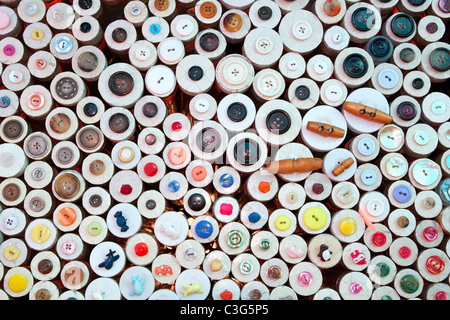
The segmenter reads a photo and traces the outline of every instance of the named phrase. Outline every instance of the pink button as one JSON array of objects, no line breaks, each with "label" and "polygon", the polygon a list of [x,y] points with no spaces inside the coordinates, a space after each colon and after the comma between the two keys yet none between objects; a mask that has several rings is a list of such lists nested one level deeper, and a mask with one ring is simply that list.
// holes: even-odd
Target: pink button
[{"label": "pink button", "polygon": [[360,293],[362,291],[362,287],[360,283],[354,282],[352,284],[351,282],[350,289],[349,287],[351,293],[356,294]]},{"label": "pink button", "polygon": [[180,122],[176,121],[172,123],[172,130],[176,132],[182,129],[182,124]]},{"label": "pink button", "polygon": [[436,240],[438,237],[438,231],[433,227],[428,227],[424,229],[423,234],[424,238],[428,241],[431,241],[429,242]]},{"label": "pink button", "polygon": [[233,206],[230,204],[223,203],[220,207],[220,214],[224,215],[229,216],[232,214],[233,210]]},{"label": "pink button", "polygon": [[10,24],[11,20],[9,16],[6,12],[2,11],[0,11],[0,29],[4,29],[7,28]]},{"label": "pink button", "polygon": [[6,56],[10,56],[14,55],[15,51],[15,47],[13,45],[9,44],[7,44],[3,49],[3,51]]},{"label": "pink button", "polygon": [[298,281],[301,286],[305,287],[310,286],[313,280],[312,276],[309,272],[303,271],[305,272],[301,272],[298,276]]}]

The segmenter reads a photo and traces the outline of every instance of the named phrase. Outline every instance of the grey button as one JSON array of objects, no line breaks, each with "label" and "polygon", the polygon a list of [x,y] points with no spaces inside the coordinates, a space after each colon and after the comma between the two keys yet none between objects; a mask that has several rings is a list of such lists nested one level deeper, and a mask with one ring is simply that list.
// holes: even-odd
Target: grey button
[{"label": "grey button", "polygon": [[75,80],[69,77],[67,77],[60,79],[56,84],[56,92],[59,97],[66,100],[71,99],[77,94],[78,90],[78,85]]}]

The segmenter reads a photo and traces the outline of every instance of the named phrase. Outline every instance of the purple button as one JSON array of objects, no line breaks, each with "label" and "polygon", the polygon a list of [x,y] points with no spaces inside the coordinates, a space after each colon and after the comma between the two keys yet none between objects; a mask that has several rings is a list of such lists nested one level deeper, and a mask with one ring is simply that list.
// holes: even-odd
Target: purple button
[{"label": "purple button", "polygon": [[404,185],[399,185],[401,186],[397,186],[394,190],[393,193],[395,200],[401,203],[405,203],[409,201],[411,199],[412,195],[410,188]]},{"label": "purple button", "polygon": [[9,44],[7,44],[3,49],[3,51],[6,56],[10,56],[14,55],[15,51],[15,47],[13,45]]}]

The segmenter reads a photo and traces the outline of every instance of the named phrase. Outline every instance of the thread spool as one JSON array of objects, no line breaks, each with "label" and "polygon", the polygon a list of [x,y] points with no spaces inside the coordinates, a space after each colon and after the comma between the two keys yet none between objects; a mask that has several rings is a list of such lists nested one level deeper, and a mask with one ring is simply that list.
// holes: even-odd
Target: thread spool
[{"label": "thread spool", "polygon": [[450,17],[450,13],[448,9],[448,5],[445,2],[441,1],[442,2],[436,1],[432,1],[431,5],[427,11],[441,18],[445,23]]},{"label": "thread spool", "polygon": [[416,1],[400,0],[399,4],[398,2],[398,7],[399,11],[408,13],[409,14],[414,17],[419,17],[422,12],[426,12],[427,10],[430,6],[432,1],[431,0],[421,1]]},{"label": "thread spool", "polygon": [[111,107],[106,110],[103,114],[100,120],[100,128],[105,137],[110,140],[114,142],[122,141],[123,140],[127,140],[134,134],[136,126],[136,121],[133,115],[129,110],[122,107]]},{"label": "thread spool", "polygon": [[57,74],[59,72],[58,67],[59,65],[56,59],[50,52],[40,50],[30,55],[27,63],[27,67],[30,73],[33,77],[37,78],[42,81],[47,82],[51,81]]},{"label": "thread spool", "polygon": [[124,16],[127,21],[131,23],[137,28],[141,27],[146,19],[149,17],[149,10],[145,3],[143,3],[139,1],[131,1],[127,3],[127,4],[124,8]]},{"label": "thread spool", "polygon": [[[96,245],[92,250],[89,257],[89,263],[93,272],[101,277],[97,279],[111,278],[123,271],[126,262],[126,258],[124,250],[119,244],[110,241],[106,241]],[[109,269],[104,268],[102,263],[106,263],[108,257],[117,257],[110,267],[108,264]],[[86,299],[93,294],[89,294],[90,288],[96,285],[95,280],[93,280],[86,289]],[[103,287],[104,291],[107,288]],[[112,279],[108,280],[116,281]]]},{"label": "thread spool", "polygon": [[116,280],[105,277],[101,277],[92,281],[87,287],[85,293],[85,300],[121,300],[122,296],[120,290],[119,284]]},{"label": "thread spool", "polygon": [[38,189],[36,190],[31,190],[26,196],[24,200],[24,209],[30,217],[38,218],[41,217],[46,217],[54,208],[53,200],[49,192],[42,190]]},{"label": "thread spool", "polygon": [[328,79],[323,82],[320,88],[320,103],[333,107],[338,107],[343,104],[347,97],[348,91],[345,85],[341,81],[334,79]]},{"label": "thread spool", "polygon": [[49,26],[41,22],[36,22],[31,24],[30,24],[24,29],[23,36],[24,41],[25,45],[31,49],[36,51],[41,50],[45,50],[49,44],[53,36],[52,31]]},{"label": "thread spool", "polygon": [[207,58],[201,55],[192,54],[182,59],[177,65],[175,74],[180,88],[184,93],[190,96],[196,96],[197,94],[206,93],[210,90],[214,82],[215,72],[213,63]]},{"label": "thread spool", "polygon": [[222,13],[222,16],[219,21],[219,29],[220,31],[230,43],[238,43],[242,42],[249,32],[251,28],[251,22],[249,17],[247,13],[239,9],[229,9]]},{"label": "thread spool", "polygon": [[234,93],[226,95],[218,104],[217,111],[217,118],[220,124],[231,134],[236,134],[244,131],[250,128],[250,127],[254,122],[256,115],[256,108],[254,102],[247,96],[241,93]]},{"label": "thread spool", "polygon": [[50,251],[43,251],[37,253],[32,259],[30,263],[30,269],[33,276],[36,280],[41,281],[47,281],[55,279],[61,270],[61,264],[60,260],[56,254]]},{"label": "thread spool", "polygon": [[[1,232],[5,235],[12,238],[22,236],[24,232],[26,226],[29,220],[24,211],[20,209],[14,208],[6,208],[1,212],[0,217],[2,224],[0,227]],[[15,261],[15,250],[12,250],[11,256],[7,256],[1,257],[9,261],[16,266],[21,264],[27,260],[26,247],[25,243],[18,239],[16,239],[20,241],[13,241],[12,245],[17,244],[19,251],[19,261]],[[4,246],[2,242],[4,251],[6,252],[6,249],[9,245],[5,243]],[[21,249],[24,253],[22,257]],[[23,244],[23,246],[20,245]]]},{"label": "thread spool", "polygon": [[316,1],[313,8],[314,12],[325,26],[329,26],[331,25],[338,24],[344,17],[347,7],[346,2],[341,0],[342,1],[332,1],[323,0],[319,1]]},{"label": "thread spool", "polygon": [[418,68],[427,74],[431,82],[435,83],[439,83],[444,81],[449,78],[450,69],[443,58],[447,56],[449,51],[448,43],[443,42],[439,41],[428,45],[422,50],[422,59]]},{"label": "thread spool", "polygon": [[44,251],[48,250],[53,247],[56,243],[59,233],[58,229],[55,226],[51,220],[44,218],[39,218],[30,222],[27,227],[25,231],[25,240],[27,244],[30,249],[40,251]]},{"label": "thread spool", "polygon": [[250,243],[250,235],[248,229],[242,224],[238,222],[231,222],[224,224],[219,232],[218,240],[218,244],[221,249],[227,254],[232,256],[236,256],[243,253],[249,247]]},{"label": "thread spool", "polygon": [[21,143],[25,138],[31,132],[31,128],[29,124],[21,117],[12,115],[12,116],[7,117],[1,122],[0,127],[0,136],[4,142],[9,143]]},{"label": "thread spool", "polygon": [[192,51],[194,41],[199,29],[198,23],[195,18],[188,14],[179,14],[171,21],[170,26],[171,34],[178,39],[182,41],[185,47],[186,52]]},{"label": "thread spool", "polygon": [[137,139],[137,143],[141,151],[146,154],[159,154],[163,149],[165,145],[165,135],[160,129],[156,128],[144,128],[139,134]]},{"label": "thread spool", "polygon": [[240,210],[240,206],[236,198],[229,196],[223,196],[216,198],[212,206],[212,212],[215,218],[221,223],[229,223],[234,221],[238,218]]},{"label": "thread spool", "polygon": [[109,182],[109,191],[113,199],[119,202],[123,202],[130,203],[135,201],[139,197],[142,192],[143,188],[143,183],[139,176],[135,171],[129,170],[120,170],[112,176]]},{"label": "thread spool", "polygon": [[252,63],[256,69],[272,68],[279,60],[283,52],[283,44],[280,35],[275,31],[266,27],[259,27],[250,31],[245,38],[243,45],[243,53]]},{"label": "thread spool", "polygon": [[74,137],[79,125],[78,120],[75,113],[70,109],[66,107],[60,107],[49,112],[46,118],[45,125],[48,133],[50,137],[56,140],[62,141],[63,140],[68,140]]},{"label": "thread spool", "polygon": [[419,296],[423,289],[423,279],[418,272],[410,268],[405,268],[397,272],[399,273],[396,274],[393,285],[400,297],[411,299]]},{"label": "thread spool", "polygon": [[217,30],[210,28],[199,31],[196,37],[194,43],[194,48],[197,53],[208,58],[215,64],[216,64],[224,57],[227,46],[227,42],[223,34]]},{"label": "thread spool", "polygon": [[280,187],[277,194],[276,201],[280,204],[281,208],[284,208],[292,211],[299,210],[305,202],[306,198],[306,194],[304,188],[300,184],[292,182],[288,182]]},{"label": "thread spool", "polygon": [[164,175],[165,175],[166,171],[166,166],[164,160],[160,157],[156,155],[147,155],[142,158],[137,165],[137,171],[139,176],[144,182],[148,183],[153,184],[161,180]]},{"label": "thread spool", "polygon": [[390,39],[395,46],[400,45],[398,44],[409,42],[413,39],[417,32],[417,25],[415,21],[412,16],[407,13],[403,12],[396,12],[383,22],[381,29],[382,35]]},{"label": "thread spool", "polygon": [[397,5],[398,1],[398,0],[383,1],[381,0],[370,0],[370,3],[374,6],[379,10],[382,17],[384,18],[391,13],[395,6]]},{"label": "thread spool", "polygon": [[425,46],[433,42],[437,42],[441,40],[445,33],[445,25],[442,20],[438,17],[429,15],[431,16],[426,16],[418,22],[418,26],[417,33],[414,39],[415,42],[422,46]]},{"label": "thread spool", "polygon": [[414,241],[409,238],[401,237],[394,240],[389,248],[389,255],[394,262],[400,267],[407,267],[412,265],[416,261],[418,254],[418,248]]},{"label": "thread spool", "polygon": [[310,240],[307,253],[309,260],[313,263],[318,267],[322,269],[328,269],[333,267],[338,264],[342,257],[342,250],[343,248],[340,242],[335,237],[330,234],[326,233],[316,235]]},{"label": "thread spool", "polygon": [[248,13],[250,20],[252,24],[255,28],[261,27],[265,27],[274,29],[279,23],[282,17],[282,14],[279,6],[275,2],[267,1],[268,0],[261,2],[253,2],[249,9],[249,13]]},{"label": "thread spool", "polygon": [[340,294],[343,300],[368,300],[371,298],[373,290],[373,285],[368,276],[361,272],[354,271],[346,273],[339,278],[337,283],[337,287]]},{"label": "thread spool", "polygon": [[372,58],[367,51],[357,47],[349,47],[339,52],[339,53],[336,57],[334,63],[335,68],[333,74],[335,78],[341,81],[349,88],[355,89],[364,85],[372,76],[374,69],[374,64]]},{"label": "thread spool", "polygon": [[341,298],[339,294],[336,290],[329,288],[321,288],[323,289],[319,289],[312,299],[317,300],[341,300]]},{"label": "thread spool", "polygon": [[9,90],[0,90],[0,104],[2,107],[0,110],[0,115],[3,119],[4,118],[18,114],[19,110],[19,99],[18,95],[14,92]]},{"label": "thread spool", "polygon": [[371,78],[371,84],[373,88],[380,92],[387,97],[391,96],[398,92],[402,88],[403,80],[403,75],[400,69],[396,66],[392,64],[388,63],[381,63],[375,67],[374,71]]},{"label": "thread spool", "polygon": [[157,63],[157,58],[156,47],[150,42],[146,40],[138,40],[131,46],[128,52],[128,56],[132,65],[142,72],[145,72]]},{"label": "thread spool", "polygon": [[9,7],[5,6],[2,5],[0,9],[1,14],[4,21],[4,25],[3,23],[2,28],[0,31],[0,38],[2,39],[6,37],[17,37],[22,29],[23,25],[16,12],[16,11]]},{"label": "thread spool", "polygon": [[[377,34],[378,34],[382,26],[382,20],[381,15],[378,9],[374,6],[368,3],[354,3],[347,8],[344,18],[341,20],[340,25],[346,29],[350,36],[350,40],[355,43],[366,43]],[[363,17],[362,20],[359,18]]]},{"label": "thread spool", "polygon": [[332,75],[334,67],[331,59],[327,56],[321,54],[317,54],[309,59],[306,67],[306,71],[309,77],[315,81],[321,83],[329,79]]},{"label": "thread spool", "polygon": [[213,184],[214,188],[218,193],[228,195],[235,193],[239,189],[241,181],[241,178],[238,170],[231,166],[226,165],[220,167],[216,170],[214,172],[213,180]]},{"label": "thread spool", "polygon": [[111,158],[116,167],[120,170],[128,170],[135,169],[141,159],[141,155],[140,150],[137,144],[131,141],[121,141],[115,144],[111,152]]},{"label": "thread spool", "polygon": [[202,28],[209,28],[217,26],[223,11],[222,5],[219,1],[213,0],[202,0],[195,3],[194,11],[196,19],[198,20],[199,24]]},{"label": "thread spool", "polygon": [[46,16],[46,20],[51,28],[58,32],[63,32],[71,27],[75,19],[75,12],[72,5],[60,2],[53,5],[47,9]]},{"label": "thread spool", "polygon": [[7,37],[0,41],[0,62],[4,64],[8,65],[16,63],[21,63],[25,62],[28,58],[28,51],[26,51],[24,46],[21,41],[15,38],[11,37]]},{"label": "thread spool", "polygon": [[144,38],[150,42],[156,45],[157,44],[169,36],[170,30],[169,24],[164,18],[157,16],[152,16],[146,19],[141,28]]},{"label": "thread spool", "polygon": [[191,121],[198,121],[211,120],[216,115],[217,109],[217,101],[210,94],[206,93],[196,94],[190,101],[189,104],[189,113],[191,117]]},{"label": "thread spool", "polygon": [[441,169],[438,164],[433,161],[426,158],[421,158],[414,161],[410,166],[408,172],[408,177],[410,182],[417,188],[421,190],[430,190],[436,187],[442,177],[442,173]]},{"label": "thread spool", "polygon": [[316,172],[307,177],[305,181],[304,188],[308,198],[314,201],[321,201],[327,198],[331,193],[332,187],[332,183],[328,176],[322,173]]},{"label": "thread spool", "polygon": [[381,128],[378,132],[377,137],[381,149],[385,152],[399,152],[403,147],[405,143],[405,135],[401,128],[395,125],[386,125]]},{"label": "thread spool", "polygon": [[86,96],[78,102],[76,108],[76,112],[77,116],[81,121],[83,123],[87,125],[94,125],[99,123],[102,116],[105,111],[105,106],[102,100],[97,97],[93,96]]},{"label": "thread spool", "polygon": [[[28,295],[32,288],[34,284],[34,280],[31,272],[27,268],[23,267],[15,267],[8,270],[5,274],[3,281],[5,285],[4,287],[5,291],[10,297],[15,298],[19,298]],[[24,287],[15,285],[15,279],[20,279],[19,281],[25,285]]]},{"label": "thread spool", "polygon": [[269,228],[273,234],[279,237],[286,237],[293,234],[296,229],[297,225],[296,217],[289,209],[280,208],[273,211],[270,216],[268,222]]},{"label": "thread spool", "polygon": [[298,213],[298,221],[301,228],[304,232],[308,234],[315,235],[319,234],[325,231],[329,226],[331,221],[329,209],[325,205],[320,202],[313,201],[311,202],[306,202],[303,207],[301,207]]},{"label": "thread spool", "polygon": [[360,134],[350,140],[347,147],[354,155],[358,163],[364,163],[369,162],[375,159],[378,155],[380,150],[380,146],[378,141],[373,135],[365,133],[366,134]]},{"label": "thread spool", "polygon": [[340,51],[344,50],[349,46],[350,42],[350,35],[346,29],[338,25],[333,25],[325,31],[323,39],[319,47],[321,51],[330,57],[336,57]]},{"label": "thread spool", "polygon": [[31,1],[24,2],[20,1],[17,7],[17,14],[20,19],[26,24],[30,24],[41,21],[45,16],[46,10],[45,3],[41,0],[35,0]]},{"label": "thread spool", "polygon": [[403,70],[410,71],[414,69],[419,66],[421,59],[422,53],[420,49],[415,44],[409,43],[402,43],[395,47],[392,55],[390,61]]},{"label": "thread spool", "polygon": [[131,261],[134,265],[141,266],[146,266],[153,262],[157,256],[159,252],[159,248],[156,240],[153,235],[145,232],[139,232],[132,236],[128,239],[125,248],[125,252],[127,256],[127,259]]},{"label": "thread spool", "polygon": [[[133,266],[125,271],[121,276],[119,282],[119,286],[123,297],[128,300],[147,300],[153,292],[155,288],[155,281],[149,269],[144,267],[138,266]],[[137,281],[143,281],[146,285],[141,292],[139,289],[136,293],[135,285]]]},{"label": "thread spool", "polygon": [[339,209],[349,209],[354,207],[358,202],[360,197],[360,193],[357,187],[354,183],[344,181],[336,183],[334,186],[331,193],[331,201],[333,206]]},{"label": "thread spool", "polygon": [[438,125],[443,123],[447,121],[450,117],[449,111],[446,106],[449,105],[449,97],[443,93],[437,92],[432,92],[425,96],[422,102],[422,110],[421,119],[428,124],[433,126],[437,124]]}]

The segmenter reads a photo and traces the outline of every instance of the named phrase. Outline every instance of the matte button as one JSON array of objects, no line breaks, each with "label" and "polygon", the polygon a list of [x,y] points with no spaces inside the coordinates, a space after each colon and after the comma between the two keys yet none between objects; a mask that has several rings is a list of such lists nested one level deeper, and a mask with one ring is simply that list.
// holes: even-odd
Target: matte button
[{"label": "matte button", "polygon": [[383,57],[387,56],[392,49],[393,47],[392,43],[386,37],[380,36],[373,40],[371,44],[371,51],[374,56],[379,57]]},{"label": "matte button", "polygon": [[266,124],[269,130],[273,133],[278,134],[282,134],[288,131],[291,125],[291,120],[289,115],[286,111],[282,110],[275,110],[271,112],[270,112],[266,119]]},{"label": "matte button", "polygon": [[409,187],[402,185],[398,185],[400,186],[395,187],[393,191],[394,199],[401,203],[405,203],[409,201],[411,199],[412,195],[411,191]]},{"label": "matte button", "polygon": [[300,85],[302,86],[298,86],[295,90],[295,95],[299,100],[303,101],[309,98],[310,94],[310,91],[308,87],[304,85]]},{"label": "matte button", "polygon": [[50,273],[53,269],[53,264],[51,260],[47,259],[42,259],[38,264],[37,268],[40,273],[45,275]]},{"label": "matte button", "polygon": [[243,23],[242,18],[239,14],[235,13],[229,13],[229,14],[225,16],[223,21],[225,30],[229,32],[235,32],[241,29]]},{"label": "matte button", "polygon": [[316,207],[311,207],[306,210],[303,215],[303,223],[304,221],[306,227],[312,230],[316,231],[321,229],[326,225],[327,221],[327,217],[326,213],[322,208]]},{"label": "matte button", "polygon": [[148,102],[150,103],[145,103],[142,109],[143,114],[148,118],[152,118],[156,116],[158,112],[158,108],[156,104],[152,102]]},{"label": "matte button", "polygon": [[15,120],[10,120],[5,123],[3,128],[3,132],[6,137],[10,139],[14,139],[18,137],[22,134],[23,130],[22,124],[19,121]]},{"label": "matte button", "polygon": [[35,297],[36,300],[50,300],[51,296],[51,294],[49,290],[45,289],[41,289],[36,292]]},{"label": "matte button", "polygon": [[212,18],[216,15],[217,11],[217,7],[216,6],[213,2],[207,1],[200,5],[200,13],[203,17],[208,19]]},{"label": "matte button", "polygon": [[84,273],[82,269],[76,266],[71,266],[66,269],[66,270],[63,276],[66,282],[71,285],[75,286],[80,284],[83,282],[84,278]]},{"label": "matte button", "polygon": [[253,165],[259,160],[260,156],[260,151],[259,146],[254,140],[246,138],[241,140],[235,145],[234,150],[235,159],[242,165]]},{"label": "matte button", "polygon": [[212,52],[218,48],[219,44],[219,39],[217,35],[211,32],[206,32],[200,36],[199,42],[200,46],[204,51],[208,52]]},{"label": "matte button", "polygon": [[397,113],[400,118],[404,120],[410,120],[414,119],[417,113],[417,111],[415,107],[412,103],[408,102],[403,102],[399,104],[397,108]]},{"label": "matte button", "polygon": [[202,166],[197,166],[192,169],[191,174],[192,178],[196,181],[202,181],[207,177],[207,173],[206,169]]},{"label": "matte button", "polygon": [[235,103],[230,104],[227,110],[227,114],[229,119],[235,122],[239,122],[244,120],[246,118],[247,114],[247,109],[244,104],[243,104],[239,102],[235,102]]},{"label": "matte button", "polygon": [[412,17],[404,13],[400,13],[393,18],[391,22],[391,28],[393,33],[397,36],[401,38],[405,38],[411,35],[415,30],[415,22]]},{"label": "matte button", "polygon": [[354,53],[356,54],[350,54],[344,61],[344,70],[346,74],[353,78],[359,78],[363,76],[367,73],[368,68],[368,64],[366,58],[360,54]]},{"label": "matte button", "polygon": [[45,138],[39,135],[34,135],[28,140],[26,148],[30,155],[37,157],[41,156],[47,151],[48,147],[47,140],[46,142]]},{"label": "matte button", "polygon": [[73,152],[70,148],[64,147],[59,150],[56,156],[59,162],[63,164],[66,164],[71,162],[73,158]]},{"label": "matte button", "polygon": [[157,205],[155,200],[151,199],[147,201],[146,204],[146,208],[150,210],[154,210],[155,209]]},{"label": "matte button", "polygon": [[132,77],[129,73],[122,71],[118,71],[111,76],[108,83],[110,89],[112,93],[118,96],[124,96],[128,94],[132,91],[134,86],[134,82]]},{"label": "matte button", "polygon": [[122,133],[126,131],[128,129],[129,125],[129,120],[127,116],[121,113],[116,113],[111,116],[109,122],[109,126],[112,131],[116,133]]},{"label": "matte button", "polygon": [[265,21],[269,20],[272,16],[272,10],[270,7],[266,6],[263,6],[259,8],[257,13],[259,18],[264,21]]},{"label": "matte button", "polygon": [[221,142],[221,137],[218,131],[212,128],[204,128],[197,136],[197,144],[201,149],[204,152],[214,152],[220,146]]},{"label": "matte button", "polygon": [[2,191],[2,194],[5,200],[9,201],[13,201],[17,200],[20,196],[21,193],[20,188],[17,184],[13,183],[8,183],[10,184],[5,185]]},{"label": "matte button", "polygon": [[436,70],[442,72],[448,71],[450,68],[450,52],[448,49],[444,48],[437,48],[431,52],[429,59],[431,66]]},{"label": "matte button", "polygon": [[415,51],[410,48],[405,48],[400,51],[400,59],[404,62],[412,62],[415,58]]},{"label": "matte button", "polygon": [[100,141],[100,135],[98,131],[90,128],[86,128],[88,129],[82,129],[82,130],[79,134],[79,141],[82,146],[87,149],[93,149],[98,146],[98,145]]},{"label": "matte button", "polygon": [[65,99],[71,99],[77,94],[78,90],[78,85],[74,79],[67,77],[60,79],[56,84],[56,92],[60,98]]},{"label": "matte button", "polygon": [[122,43],[126,41],[127,37],[127,33],[125,29],[119,27],[113,30],[111,35],[113,40],[118,43]]},{"label": "matte button", "polygon": [[155,8],[159,11],[163,11],[166,10],[169,6],[169,0],[156,0],[154,3]]},{"label": "matte button", "polygon": [[354,11],[354,12],[352,16],[352,23],[354,27],[360,31],[364,31],[362,32],[368,31],[373,28],[373,27],[375,23],[375,14],[371,9],[367,8],[359,8]]},{"label": "matte button", "polygon": [[98,65],[98,59],[96,55],[94,53],[90,52],[83,52],[78,58],[78,67],[82,70],[86,72],[90,72],[96,69]]}]

